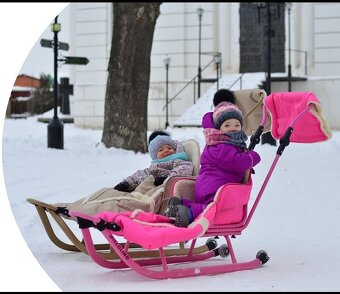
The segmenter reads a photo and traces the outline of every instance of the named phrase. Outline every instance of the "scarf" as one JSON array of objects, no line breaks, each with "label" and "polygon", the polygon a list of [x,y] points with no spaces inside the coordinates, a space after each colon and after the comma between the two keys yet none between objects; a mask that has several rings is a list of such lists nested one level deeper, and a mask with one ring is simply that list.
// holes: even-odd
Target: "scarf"
[{"label": "scarf", "polygon": [[186,152],[178,152],[180,153],[175,153],[165,157],[161,159],[158,159],[152,160],[151,164],[156,164],[164,162],[167,162],[175,159],[186,160],[186,161],[189,160],[187,155]]},{"label": "scarf", "polygon": [[224,143],[233,145],[237,147],[244,148],[242,149],[247,148],[247,146],[245,142],[248,138],[244,131],[242,130],[238,132],[228,132],[224,133],[214,128],[205,128],[203,131],[205,138],[206,144],[209,145],[213,145],[221,143]]}]

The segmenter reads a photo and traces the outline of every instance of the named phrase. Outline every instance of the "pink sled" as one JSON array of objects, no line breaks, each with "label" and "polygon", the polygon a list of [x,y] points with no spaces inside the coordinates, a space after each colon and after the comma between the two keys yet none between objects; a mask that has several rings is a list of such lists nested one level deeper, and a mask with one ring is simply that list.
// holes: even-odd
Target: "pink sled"
[{"label": "pink sled", "polygon": [[[164,216],[138,210],[118,213],[105,211],[93,216],[74,211],[69,213],[76,217],[82,232],[87,250],[92,259],[100,266],[111,269],[117,269],[130,268],[144,276],[155,279],[177,278],[204,275],[218,274],[242,270],[248,270],[258,268],[268,261],[269,257],[265,250],[259,250],[253,260],[239,262],[236,257],[231,240],[243,232],[249,224],[276,165],[284,150],[290,142],[303,143],[311,143],[324,141],[330,139],[332,135],[331,130],[323,116],[320,102],[313,93],[305,92],[283,92],[270,94],[264,100],[262,122],[255,134],[251,136],[249,149],[253,149],[258,144],[266,122],[266,114],[268,110],[272,120],[271,130],[273,137],[279,141],[279,146],[272,164],[249,212],[248,206],[253,184],[251,175],[245,184],[231,183],[220,187],[216,193],[214,200],[195,221],[186,228],[180,228],[171,224],[170,219]],[[99,230],[104,236],[112,248],[120,257],[120,261],[111,261],[102,258],[96,250],[90,232],[90,228]],[[134,260],[128,253],[129,243],[136,243],[146,250],[159,249],[159,257]],[[165,256],[164,248],[169,245],[191,239],[190,249],[186,256]],[[195,177],[177,177],[170,178],[172,195],[182,195],[179,190],[185,186],[186,191],[195,184]],[[202,237],[210,237],[207,242],[214,243],[209,252],[193,254],[197,239]],[[215,258],[216,265],[197,266],[196,262]],[[194,263],[192,267],[172,268],[168,266],[174,263],[178,266],[187,262]],[[123,236],[127,241],[124,248],[120,245],[115,236]],[[219,236],[224,238],[226,243],[218,247],[216,240]],[[225,258],[230,256],[230,260],[216,260],[217,256]],[[158,264],[162,267],[153,267]]]}]

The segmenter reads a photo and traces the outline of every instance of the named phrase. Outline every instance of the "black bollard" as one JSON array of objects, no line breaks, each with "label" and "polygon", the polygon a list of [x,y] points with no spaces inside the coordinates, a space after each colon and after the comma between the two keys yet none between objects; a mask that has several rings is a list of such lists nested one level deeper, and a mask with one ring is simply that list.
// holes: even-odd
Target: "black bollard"
[{"label": "black bollard", "polygon": [[64,148],[63,129],[63,122],[57,117],[53,117],[49,123],[47,127],[48,129],[48,147],[51,148],[62,149]]}]

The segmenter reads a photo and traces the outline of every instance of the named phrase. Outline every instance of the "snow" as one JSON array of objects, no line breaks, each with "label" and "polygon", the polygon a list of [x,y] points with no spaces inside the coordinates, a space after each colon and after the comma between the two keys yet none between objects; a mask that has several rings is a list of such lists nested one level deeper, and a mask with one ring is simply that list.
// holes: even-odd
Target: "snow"
[{"label": "snow", "polygon": [[13,86],[13,91],[34,91],[35,89],[34,87],[30,87],[18,86]]},{"label": "snow", "polygon": [[[147,167],[150,162],[149,155],[116,148],[105,148],[101,143],[101,130],[80,129],[71,124],[64,124],[64,150],[47,148],[47,124],[38,122],[36,116],[25,119],[5,119],[3,133],[3,171],[9,203],[1,204],[1,210],[12,210],[15,220],[0,213],[2,227],[1,258],[6,281],[13,279],[6,289],[18,291],[30,289],[52,291],[147,291],[229,291],[338,291],[340,287],[339,281],[340,265],[340,231],[338,227],[340,220],[340,200],[337,188],[340,179],[339,168],[340,132],[333,130],[333,137],[329,141],[311,144],[301,144],[291,143],[285,150],[275,169],[252,220],[242,235],[232,240],[238,261],[252,260],[260,249],[266,250],[271,260],[259,269],[215,275],[176,279],[154,280],[142,276],[131,270],[111,270],[101,267],[85,254],[66,252],[54,245],[49,239],[34,207],[25,200],[30,197],[49,203],[75,201],[103,187],[113,186],[126,176],[141,168]],[[259,144],[255,147],[263,159],[256,168],[251,202],[255,198],[274,159],[277,147]],[[204,142],[201,128],[169,128],[172,137],[181,140],[192,138],[198,141],[202,150]],[[77,236],[82,236],[76,223],[68,220],[70,226]],[[6,225],[12,221],[13,225],[11,231]],[[200,238],[198,243],[204,243],[206,238]],[[60,233],[60,229],[55,225],[56,232]],[[15,222],[20,230],[21,238]],[[58,234],[65,241],[62,234]]]},{"label": "snow", "polygon": [[22,96],[14,98],[18,101],[28,101],[32,99],[32,97],[31,96],[27,97],[28,96],[25,97]]}]

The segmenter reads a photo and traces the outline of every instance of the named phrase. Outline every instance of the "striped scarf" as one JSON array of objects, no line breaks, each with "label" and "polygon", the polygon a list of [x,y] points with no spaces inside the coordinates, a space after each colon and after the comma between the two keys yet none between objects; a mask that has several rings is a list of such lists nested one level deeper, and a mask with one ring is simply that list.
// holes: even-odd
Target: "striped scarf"
[{"label": "striped scarf", "polygon": [[213,128],[205,128],[203,131],[204,137],[205,135],[205,140],[207,145],[213,145],[217,144],[222,143],[230,144],[244,149],[248,147],[247,146],[245,142],[248,138],[244,131],[242,130],[238,132],[230,132],[224,133],[217,129]]}]

